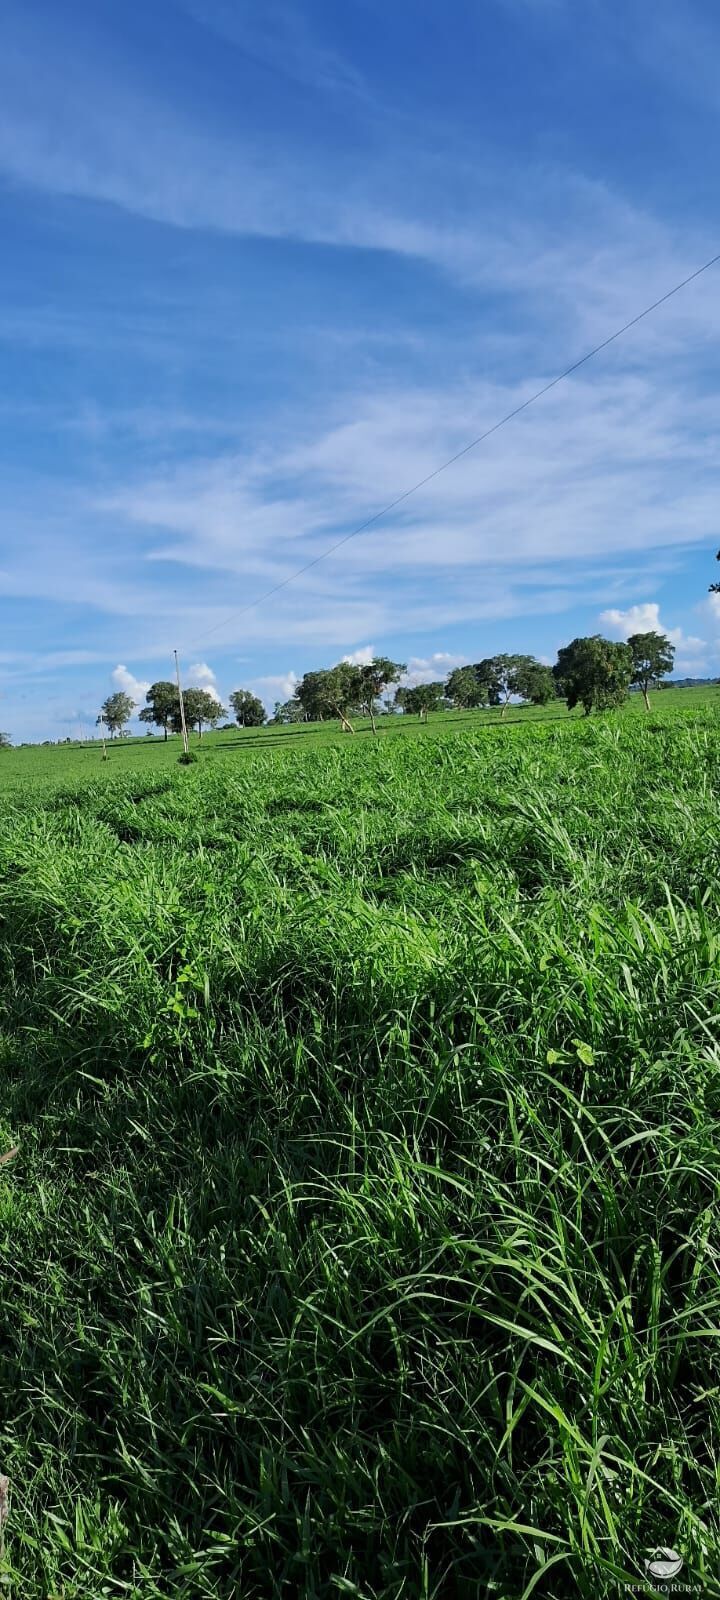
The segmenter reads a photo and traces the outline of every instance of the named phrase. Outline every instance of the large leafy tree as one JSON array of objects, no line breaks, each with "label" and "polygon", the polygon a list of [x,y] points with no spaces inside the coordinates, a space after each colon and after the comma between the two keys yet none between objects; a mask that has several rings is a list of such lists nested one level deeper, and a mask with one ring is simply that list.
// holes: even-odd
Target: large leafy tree
[{"label": "large leafy tree", "polygon": [[398,694],[402,696],[400,703],[407,714],[418,714],[421,720],[427,721],[429,712],[440,710],[445,697],[445,685],[441,682],[432,682],[402,689]]},{"label": "large leafy tree", "polygon": [[570,710],[581,703],[587,716],[594,710],[605,710],[618,706],[625,700],[632,675],[632,656],[629,645],[610,641],[599,635],[577,638],[560,650],[553,673],[563,692]]},{"label": "large leafy tree", "polygon": [[100,717],[98,720],[104,723],[112,737],[122,730],[129,721],[136,704],[127,693],[118,691],[106,699],[101,707]]},{"label": "large leafy tree", "polygon": [[476,669],[473,665],[464,665],[455,669],[449,674],[445,687],[445,694],[454,706],[466,709],[476,707],[487,702],[487,693],[479,681]]},{"label": "large leafy tree", "polygon": [[[709,587],[709,592],[714,593],[720,593],[720,583],[714,581]],[[716,557],[717,560],[720,561],[720,550],[718,550]]]},{"label": "large leafy tree", "polygon": [[[194,686],[183,690],[183,696],[186,724],[197,727],[200,740],[204,726],[213,726],[228,713],[209,691]],[[179,703],[173,718],[174,731],[180,731],[181,725],[180,710]]]},{"label": "large leafy tree", "polygon": [[139,720],[163,728],[165,741],[168,737],[168,731],[178,710],[179,705],[177,685],[168,680],[159,680],[151,685],[146,694],[146,706],[139,711]]},{"label": "large leafy tree", "polygon": [[11,740],[9,735],[5,732],[0,732],[0,750],[11,748]]},{"label": "large leafy tree", "polygon": [[632,657],[632,671],[631,682],[637,685],[643,693],[646,710],[650,710],[648,691],[673,670],[675,648],[666,635],[653,631],[631,635],[627,641]]},{"label": "large leafy tree", "polygon": [[406,664],[394,662],[388,658],[379,656],[360,667],[360,706],[370,717],[373,733],[377,732],[375,718],[376,702],[387,688],[398,683],[406,668]]},{"label": "large leafy tree", "polygon": [[265,721],[265,711],[262,701],[248,690],[240,689],[230,693],[229,699],[236,721],[241,727],[251,727],[262,726]]},{"label": "large leafy tree", "polygon": [[552,668],[539,662],[532,657],[524,657],[514,673],[514,690],[522,699],[535,705],[545,705],[556,697],[556,686]]}]

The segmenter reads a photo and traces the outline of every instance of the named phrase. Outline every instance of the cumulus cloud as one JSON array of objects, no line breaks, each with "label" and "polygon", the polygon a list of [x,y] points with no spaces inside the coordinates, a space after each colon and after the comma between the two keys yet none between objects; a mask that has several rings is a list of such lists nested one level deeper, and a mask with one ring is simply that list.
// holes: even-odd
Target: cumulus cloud
[{"label": "cumulus cloud", "polygon": [[111,673],[111,678],[116,690],[128,694],[137,707],[142,704],[150,686],[149,681],[140,680],[134,676],[124,664],[118,664]]},{"label": "cumulus cloud", "polygon": [[273,709],[276,701],[284,702],[292,698],[300,679],[294,671],[291,669],[283,674],[261,676],[253,679],[251,687],[258,695],[267,709]]},{"label": "cumulus cloud", "polygon": [[377,653],[374,646],[370,645],[366,645],[358,648],[353,652],[342,657],[343,662],[354,665],[368,665],[375,657]]},{"label": "cumulus cloud", "polygon": [[190,666],[184,676],[188,687],[194,687],[204,689],[219,698],[218,686],[214,670],[206,662],[200,661]]},{"label": "cumulus cloud", "polygon": [[634,633],[646,631],[665,631],[660,622],[659,611],[659,604],[655,602],[642,602],[625,609],[612,608],[602,611],[599,620],[621,639],[626,639]]},{"label": "cumulus cloud", "polygon": [[464,657],[441,651],[433,653],[429,658],[410,657],[405,675],[402,680],[403,685],[409,687],[425,683],[435,682],[447,677],[455,667],[465,664]]},{"label": "cumulus cloud", "polygon": [[660,618],[660,610],[658,602],[641,602],[624,610],[613,608],[603,611],[599,619],[616,637],[627,640],[632,634],[652,631],[665,634],[676,647],[682,649],[688,656],[706,649],[706,641],[699,637],[685,634],[681,627],[671,628],[664,625]]}]

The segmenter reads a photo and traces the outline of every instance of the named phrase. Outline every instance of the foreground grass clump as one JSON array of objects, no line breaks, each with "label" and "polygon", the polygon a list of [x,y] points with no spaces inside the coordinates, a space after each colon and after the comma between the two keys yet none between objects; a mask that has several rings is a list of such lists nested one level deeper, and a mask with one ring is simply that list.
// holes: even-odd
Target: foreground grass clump
[{"label": "foreground grass clump", "polygon": [[176,770],[131,770],[79,787],[9,794],[0,828],[0,1150],[17,1143],[20,1156],[0,1169],[2,1338],[0,1464],[13,1486],[6,1552],[11,1591],[26,1597],[132,1596],[144,1600],[356,1595],[371,1600],[426,1596],[616,1595],[619,1581],[644,1582],[647,1550],[668,1545],[684,1554],[683,1579],[719,1595],[720,1261],[718,1236],[720,732],[715,711],[688,717],[572,722],[298,750]]}]

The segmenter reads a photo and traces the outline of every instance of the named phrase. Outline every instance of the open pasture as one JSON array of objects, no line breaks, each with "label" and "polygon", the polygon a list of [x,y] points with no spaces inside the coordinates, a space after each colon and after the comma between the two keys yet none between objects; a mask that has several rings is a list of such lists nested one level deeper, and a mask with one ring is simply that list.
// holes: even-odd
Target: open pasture
[{"label": "open pasture", "polygon": [[349,738],[328,727],[210,736],[196,767],[177,767],[177,742],[126,743],[101,765],[98,747],[16,751],[0,758],[0,1150],[19,1149],[0,1169],[2,1336],[0,1466],[12,1483],[5,1553],[9,1591],[28,1600],[134,1597],[138,1600],[282,1600],[294,1596],[403,1600],[445,1596],[616,1595],[619,1582],[644,1582],[647,1550],[666,1545],[684,1553],[683,1579],[720,1596],[720,1244],[718,1224],[720,1073],[720,722],[717,695],[676,691],[604,718],[482,713]]}]

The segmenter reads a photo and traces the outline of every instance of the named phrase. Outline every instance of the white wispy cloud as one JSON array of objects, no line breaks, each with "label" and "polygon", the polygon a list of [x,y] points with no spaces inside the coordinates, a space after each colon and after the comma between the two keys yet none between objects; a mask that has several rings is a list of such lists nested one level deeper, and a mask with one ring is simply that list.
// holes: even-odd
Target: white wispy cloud
[{"label": "white wispy cloud", "polygon": [[[690,391],[679,372],[672,388],[659,389],[651,374],[635,372],[578,377],[425,487],[398,511],[235,624],[230,603],[219,640],[282,636],[343,644],[347,652],[400,627],[410,633],[433,614],[436,627],[462,620],[566,610],[578,602],[591,572],[594,594],[609,601],[629,586],[633,564],[645,571],[714,536],[717,512],[714,467],[703,437],[714,425],[714,397]],[[299,441],[282,435],[271,448],[178,465],[145,481],[119,486],[100,503],[105,514],[146,531],[145,569],[185,566],[217,574],[227,599],[237,590],[239,610],[332,544],[340,531],[371,514],[459,446],[472,430],[488,425],[527,393],[527,386],[486,382],[434,389],[402,388],[345,398],[342,422],[297,417]],[[402,608],[386,585],[401,582]]]},{"label": "white wispy cloud", "polygon": [[[40,41],[31,17],[17,7],[11,10],[0,68],[0,171],[13,182],[115,206],[169,226],[381,252],[427,262],[453,281],[503,295],[505,301],[530,296],[536,323],[555,325],[561,311],[566,341],[606,332],[712,252],[700,229],[685,229],[680,243],[673,229],[595,180],[546,161],[521,173],[496,150],[479,162],[477,149],[458,140],[436,139],[422,124],[400,126],[391,107],[368,106],[352,141],[347,141],[347,92],[362,88],[357,71],[313,35],[299,12],[288,6],[231,5],[224,0],[187,0],[186,8],[208,25],[303,81],[342,88],[334,123],[330,114],[320,155],[298,120],[296,137],[280,136],[268,111],[267,125],[219,124],[210,116],[200,126],[180,104],[126,69],[100,31],[91,37],[54,24]],[[698,294],[693,303],[667,308],[665,327],[699,326]],[[701,307],[718,329],[720,309],[711,293]]]},{"label": "white wispy cloud", "polygon": [[720,33],[714,8],[701,8],[689,0],[679,9],[672,0],[656,0],[653,11],[653,28],[647,28],[643,0],[623,0],[623,37],[638,61],[658,75],[666,90],[670,88],[687,99],[697,109],[698,99],[706,102],[713,111],[718,108],[718,83],[714,66],[720,50]]},{"label": "white wispy cloud", "polygon": [[[3,592],[82,607],[104,618],[105,650],[172,666],[172,647],[198,666],[207,647],[296,645],[336,659],[373,641],[384,652],[386,639],[504,618],[517,619],[569,611],[591,594],[606,609],[622,609],[646,582],[654,583],[698,544],[716,546],[717,498],[714,462],[708,443],[715,426],[714,395],[696,390],[690,373],[676,365],[673,384],[659,385],[654,356],[645,370],[601,371],[575,378],[428,485],[396,512],[253,611],[245,608],[418,478],[524,397],[530,385],[486,380],[434,386],[386,385],[381,393],[361,390],[285,415],[272,443],[247,444],[243,452],[181,458],[149,474],[139,471],[98,493],[68,494],[48,512],[22,504],[12,516]],[[90,656],[103,656],[85,631]],[[30,494],[44,492],[36,478]]]},{"label": "white wispy cloud", "polygon": [[363,81],[356,68],[338,51],[333,49],[317,36],[298,7],[272,0],[264,0],[261,7],[253,0],[180,0],[180,9],[224,40],[236,45],[246,54],[293,81],[319,91],[340,92],[343,96],[366,93]]}]

